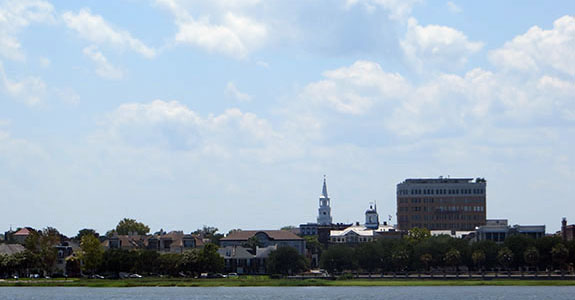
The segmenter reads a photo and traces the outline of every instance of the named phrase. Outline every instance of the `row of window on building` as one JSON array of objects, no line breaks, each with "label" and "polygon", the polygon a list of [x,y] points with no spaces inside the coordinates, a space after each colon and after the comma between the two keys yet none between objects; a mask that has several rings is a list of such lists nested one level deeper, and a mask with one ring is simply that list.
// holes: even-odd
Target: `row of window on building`
[{"label": "row of window on building", "polygon": [[450,215],[413,215],[409,216],[405,215],[401,215],[398,217],[400,222],[406,222],[410,219],[413,221],[418,221],[422,220],[429,221],[446,220],[457,221],[457,220],[464,221],[475,221],[483,219],[480,215],[462,215],[452,214],[454,215],[448,214]]},{"label": "row of window on building", "polygon": [[[420,211],[427,212],[484,212],[486,207],[480,206],[440,206],[436,207],[420,206],[411,207],[411,211],[416,212],[422,212]],[[401,206],[397,209],[401,212],[408,212],[410,207]]]},{"label": "row of window on building", "polygon": [[350,239],[345,237],[332,237],[331,239],[330,237],[330,242],[335,243],[354,243],[359,242],[361,243],[365,242],[369,242],[373,240],[373,238],[371,237],[355,237],[354,239]]},{"label": "row of window on building", "polygon": [[471,203],[480,203],[484,201],[484,198],[400,198],[399,201],[400,204],[410,203],[414,204],[421,203],[450,203],[454,204]]},{"label": "row of window on building", "polygon": [[467,224],[445,223],[431,224],[419,223],[413,223],[412,225],[413,227],[424,228],[431,228],[434,230],[473,230],[475,227],[471,224]]},{"label": "row of window on building", "polygon": [[476,188],[474,189],[414,189],[408,190],[410,189],[404,189],[398,190],[398,195],[461,195],[482,195],[486,192],[484,188]]}]

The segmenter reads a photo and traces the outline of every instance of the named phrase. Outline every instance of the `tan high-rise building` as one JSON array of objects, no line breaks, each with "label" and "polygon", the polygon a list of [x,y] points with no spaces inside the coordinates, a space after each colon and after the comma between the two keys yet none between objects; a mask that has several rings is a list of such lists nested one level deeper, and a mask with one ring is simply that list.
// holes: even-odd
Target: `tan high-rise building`
[{"label": "tan high-rise building", "polygon": [[414,227],[425,228],[432,230],[447,230],[470,231],[486,223],[486,180],[481,178],[474,179],[470,178],[445,178],[441,177],[436,179],[407,179],[397,185],[397,214],[398,226],[400,230],[408,230]]}]

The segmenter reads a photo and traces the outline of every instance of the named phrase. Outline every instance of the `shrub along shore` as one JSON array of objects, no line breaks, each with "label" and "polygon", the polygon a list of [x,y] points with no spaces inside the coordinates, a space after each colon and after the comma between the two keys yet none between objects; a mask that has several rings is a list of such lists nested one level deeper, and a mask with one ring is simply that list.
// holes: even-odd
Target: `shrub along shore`
[{"label": "shrub along shore", "polygon": [[457,279],[453,280],[435,279],[345,279],[341,280],[313,279],[272,279],[267,276],[248,276],[237,278],[207,279],[169,278],[146,278],[113,280],[101,279],[32,279],[6,280],[0,281],[0,287],[74,287],[107,287],[111,288],[120,287],[248,287],[267,286],[271,287],[326,286],[575,286],[575,280],[554,280],[540,279],[536,280],[514,279],[494,279],[490,280],[470,279]]}]

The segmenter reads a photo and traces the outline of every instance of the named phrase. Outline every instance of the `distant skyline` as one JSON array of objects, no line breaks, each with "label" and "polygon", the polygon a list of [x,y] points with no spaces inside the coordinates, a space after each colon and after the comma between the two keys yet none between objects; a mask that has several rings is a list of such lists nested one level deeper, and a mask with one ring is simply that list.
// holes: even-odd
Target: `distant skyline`
[{"label": "distant skyline", "polygon": [[158,229],[192,231],[205,225],[218,227],[224,233],[231,229],[272,229],[316,221],[323,177],[326,173],[334,223],[362,221],[370,202],[377,201],[381,221],[396,213],[395,186],[406,178],[451,176],[487,179],[487,218],[507,218],[511,224],[546,224],[548,233],[559,230],[562,216],[575,223],[575,184],[575,1],[479,1],[371,0],[268,1],[258,0],[154,0],[82,1],[0,0],[0,182],[1,230],[24,226],[40,228],[51,226],[70,236],[86,226],[104,234],[126,216]]}]

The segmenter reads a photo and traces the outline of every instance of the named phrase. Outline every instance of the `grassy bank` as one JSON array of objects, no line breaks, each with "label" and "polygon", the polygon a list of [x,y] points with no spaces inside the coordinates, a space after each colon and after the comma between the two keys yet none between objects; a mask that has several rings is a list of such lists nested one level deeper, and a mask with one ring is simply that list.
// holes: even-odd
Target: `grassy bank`
[{"label": "grassy bank", "polygon": [[38,280],[12,280],[0,281],[0,286],[48,286],[71,287],[181,287],[224,287],[289,286],[575,286],[575,280],[517,280],[501,279],[484,281],[480,280],[405,280],[394,279],[366,280],[361,279],[339,280],[308,279],[304,280],[280,279],[273,279],[263,276],[253,277],[232,278],[224,279],[183,279],[149,278],[114,280],[84,279],[79,279],[57,280],[53,279],[47,280],[42,279]]}]

